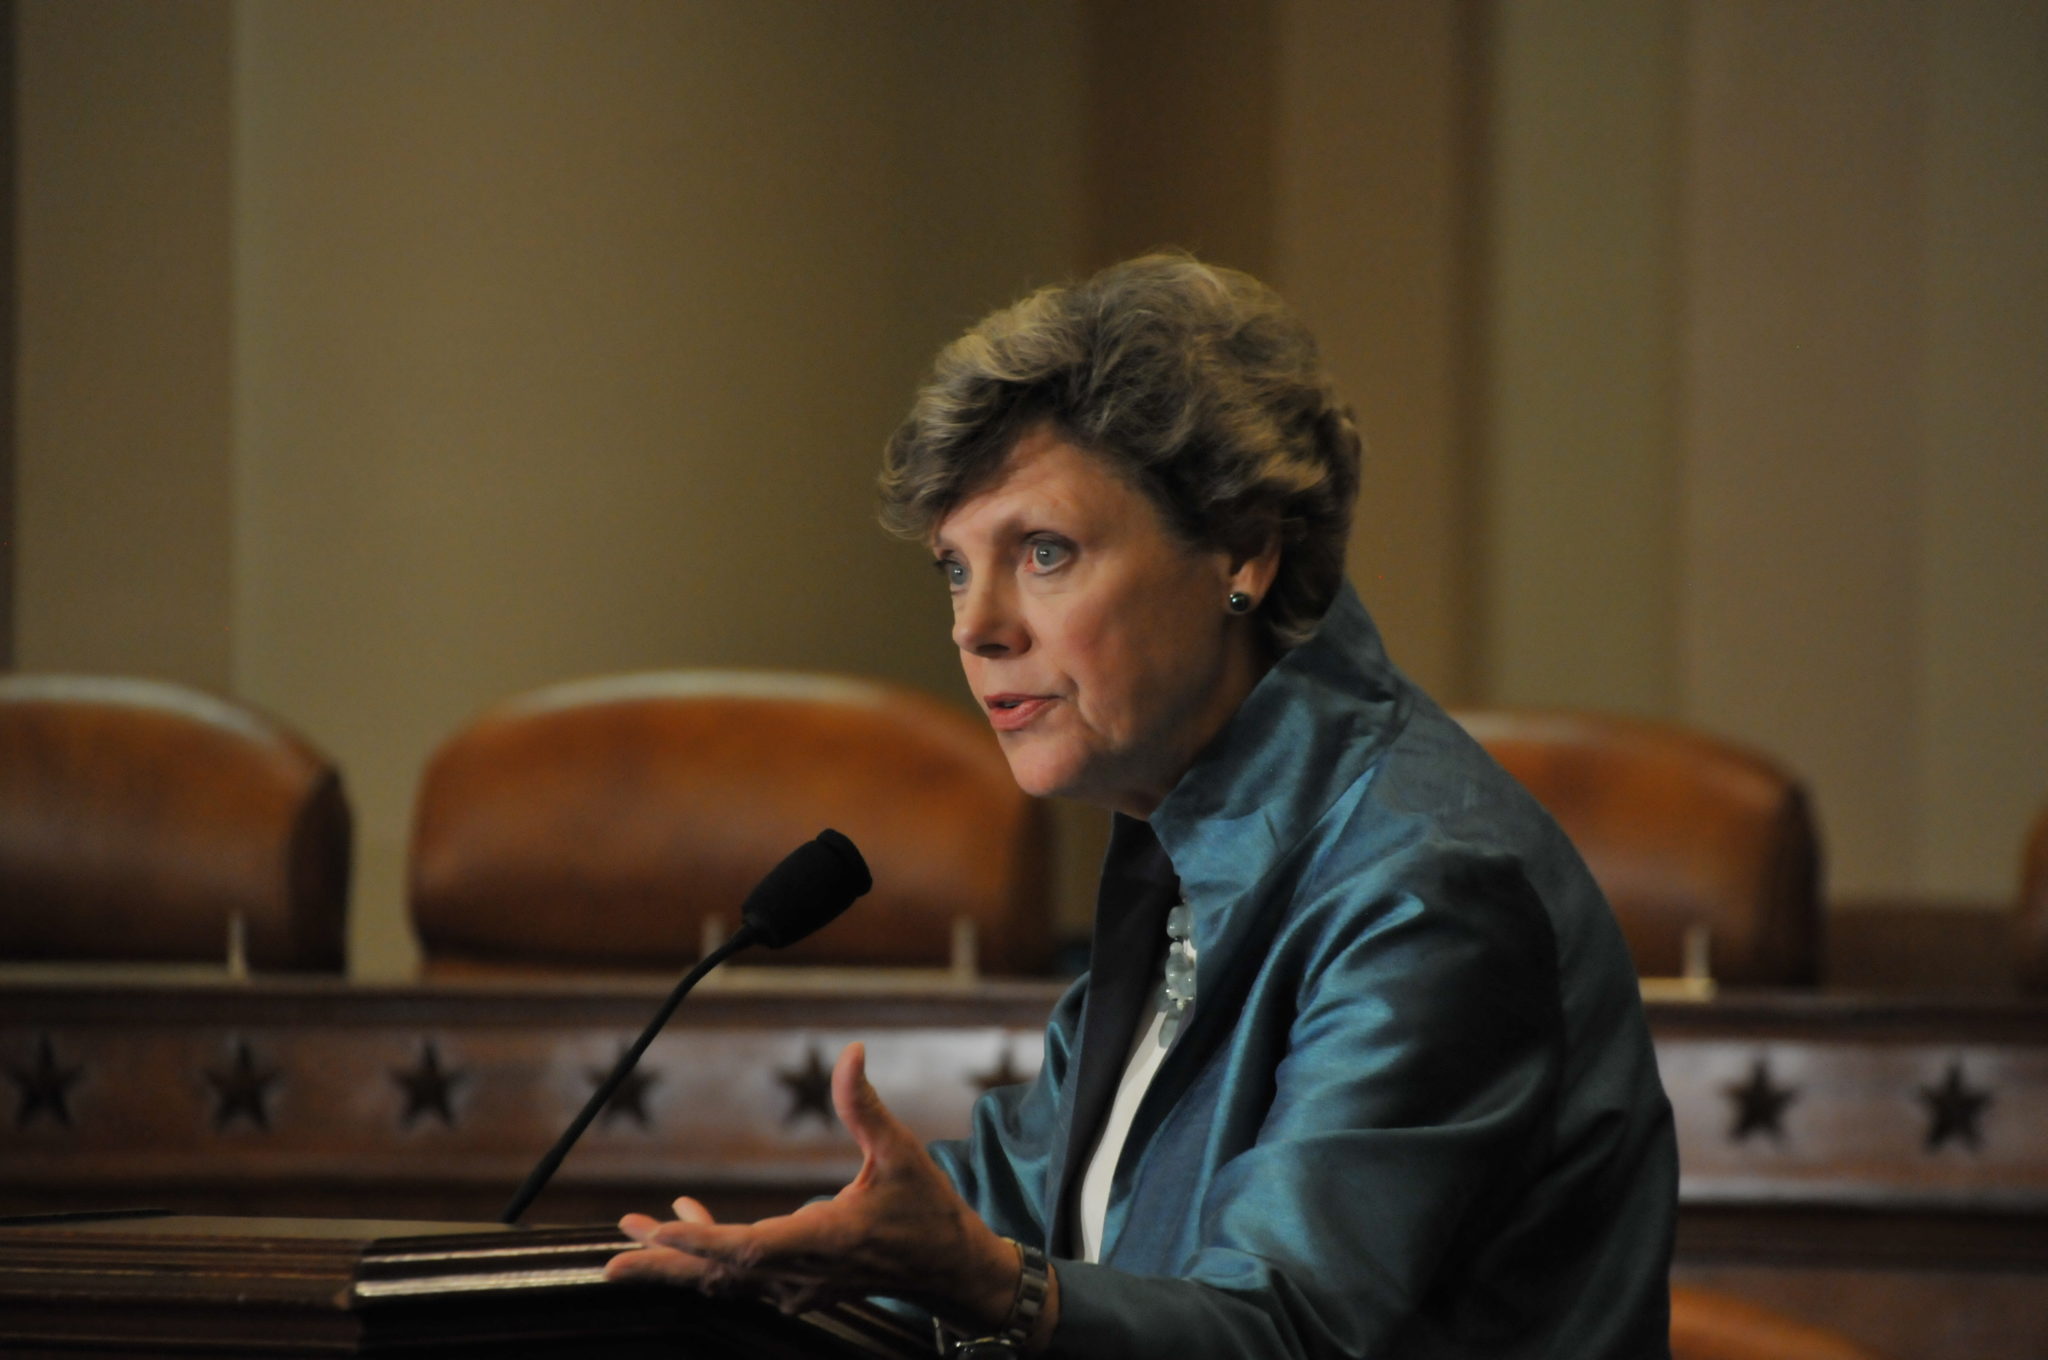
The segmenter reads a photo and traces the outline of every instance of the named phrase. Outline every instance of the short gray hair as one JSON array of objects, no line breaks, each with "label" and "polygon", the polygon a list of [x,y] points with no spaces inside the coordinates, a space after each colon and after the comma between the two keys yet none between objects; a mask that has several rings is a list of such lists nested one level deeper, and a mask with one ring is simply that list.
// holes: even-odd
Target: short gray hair
[{"label": "short gray hair", "polygon": [[1258,614],[1276,648],[1284,651],[1310,637],[1342,585],[1350,518],[1359,480],[1360,442],[1354,421],[1323,371],[1313,337],[1277,294],[1248,275],[1176,253],[1147,255],[1112,266],[1082,282],[1046,287],[990,315],[942,350],[905,420],[888,441],[879,484],[883,525],[904,537],[927,541],[947,514],[996,473],[1021,435],[1042,424],[1096,455],[1146,493],[1185,542],[1250,555],[1276,536],[1282,549],[1278,575]]}]

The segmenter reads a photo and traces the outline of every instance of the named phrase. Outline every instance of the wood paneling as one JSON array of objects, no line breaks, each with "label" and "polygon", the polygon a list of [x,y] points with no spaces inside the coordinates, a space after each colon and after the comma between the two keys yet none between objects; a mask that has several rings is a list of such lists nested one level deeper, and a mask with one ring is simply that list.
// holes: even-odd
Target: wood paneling
[{"label": "wood paneling", "polygon": [[[152,1205],[188,1211],[489,1220],[660,1000],[659,980],[356,989],[323,982],[267,982],[238,987],[6,985],[0,999],[0,1212]],[[2048,1317],[2015,1301],[2048,1286],[2048,1002],[2013,999],[1910,1000],[1785,993],[1726,994],[1714,1003],[1652,1003],[1648,1010],[1682,1151],[1679,1277],[1734,1289],[1903,1357],[2048,1356]],[[761,1215],[837,1188],[858,1164],[852,1142],[830,1117],[825,1072],[845,1041],[866,1041],[873,1080],[899,1116],[926,1138],[957,1136],[985,1084],[1031,1076],[1057,983],[851,991],[766,984],[747,973],[698,994],[650,1051],[642,1082],[593,1126],[531,1215],[539,1222],[605,1222],[689,1190],[724,1215]],[[1973,1331],[1952,1321],[1957,1308],[1982,1321]]]},{"label": "wood paneling", "polygon": [[[364,988],[271,983],[248,988],[12,989],[0,995],[0,1062],[15,1109],[0,1119],[0,1210],[22,1211],[151,1205],[246,1212],[491,1217],[662,999],[662,984]],[[898,1114],[928,1138],[958,1134],[983,1081],[1035,1073],[1050,990],[1024,983],[963,993],[761,995],[740,987],[705,989],[649,1051],[636,1080],[590,1130],[532,1214],[537,1221],[611,1220],[630,1208],[657,1209],[687,1186],[731,1207],[787,1208],[813,1192],[834,1190],[858,1167],[856,1149],[831,1116],[825,1075],[845,1042],[867,1040],[870,1074]]]}]

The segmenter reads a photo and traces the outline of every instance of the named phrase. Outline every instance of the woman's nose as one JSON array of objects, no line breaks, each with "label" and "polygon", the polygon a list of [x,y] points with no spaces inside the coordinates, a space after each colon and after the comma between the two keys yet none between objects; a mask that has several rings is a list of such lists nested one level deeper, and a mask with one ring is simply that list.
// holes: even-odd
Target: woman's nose
[{"label": "woman's nose", "polygon": [[955,599],[953,639],[961,651],[984,657],[1009,655],[1026,650],[1028,635],[1008,593],[999,584],[970,583]]}]

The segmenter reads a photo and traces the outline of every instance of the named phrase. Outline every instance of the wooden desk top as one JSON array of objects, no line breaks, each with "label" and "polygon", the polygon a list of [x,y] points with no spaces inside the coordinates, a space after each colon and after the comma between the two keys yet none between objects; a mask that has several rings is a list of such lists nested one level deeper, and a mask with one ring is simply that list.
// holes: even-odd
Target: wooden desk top
[{"label": "wooden desk top", "polygon": [[857,1303],[791,1318],[760,1302],[708,1299],[691,1291],[608,1283],[603,1263],[630,1243],[608,1228],[507,1229],[493,1225],[173,1215],[0,1223],[0,1351],[131,1356],[237,1353],[270,1355],[437,1354],[581,1357],[597,1346],[608,1356],[749,1360],[904,1360],[929,1353],[929,1339],[894,1318]]}]

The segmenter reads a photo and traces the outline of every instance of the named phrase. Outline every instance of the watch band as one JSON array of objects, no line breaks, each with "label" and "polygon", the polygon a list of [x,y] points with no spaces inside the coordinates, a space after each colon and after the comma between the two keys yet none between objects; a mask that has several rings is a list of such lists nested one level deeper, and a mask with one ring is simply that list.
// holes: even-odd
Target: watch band
[{"label": "watch band", "polygon": [[1046,1303],[1050,1286],[1049,1267],[1045,1251],[1014,1239],[1008,1239],[1018,1252],[1020,1267],[1017,1289],[1008,1315],[996,1336],[1020,1349],[1033,1331]]}]

